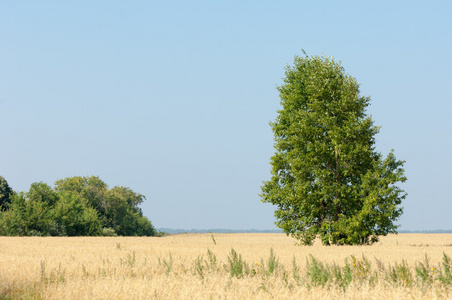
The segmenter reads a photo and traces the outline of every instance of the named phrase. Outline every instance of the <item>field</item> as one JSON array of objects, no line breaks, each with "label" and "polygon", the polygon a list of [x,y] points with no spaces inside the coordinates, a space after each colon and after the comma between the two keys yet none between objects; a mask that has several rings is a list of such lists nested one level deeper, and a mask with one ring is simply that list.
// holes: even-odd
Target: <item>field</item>
[{"label": "field", "polygon": [[283,234],[182,234],[162,237],[145,238],[137,237],[0,237],[0,299],[238,299],[417,299],[452,298],[452,278],[450,274],[452,263],[446,259],[452,257],[452,234],[401,234],[384,237],[374,246],[321,246],[318,240],[312,247],[295,245],[295,240]]}]

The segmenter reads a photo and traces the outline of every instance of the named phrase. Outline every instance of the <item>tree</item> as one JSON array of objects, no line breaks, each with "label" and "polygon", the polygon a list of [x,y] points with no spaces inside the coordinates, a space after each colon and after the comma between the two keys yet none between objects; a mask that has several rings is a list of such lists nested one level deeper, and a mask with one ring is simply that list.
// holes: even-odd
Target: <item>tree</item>
[{"label": "tree", "polygon": [[52,218],[52,210],[59,200],[59,196],[48,184],[41,182],[36,182],[31,184],[29,190],[25,195],[26,200],[24,204],[24,221],[26,224],[28,235],[61,235],[62,231],[58,230],[63,224],[57,224]]},{"label": "tree", "polygon": [[0,211],[2,211],[6,210],[7,205],[11,203],[11,198],[13,194],[13,191],[8,184],[4,177],[0,176]]},{"label": "tree", "polygon": [[60,198],[53,211],[53,218],[57,224],[62,224],[68,236],[93,236],[100,235],[102,231],[102,222],[99,218],[98,213],[95,209],[86,204],[85,200],[76,193],[72,193],[68,191],[63,191]]},{"label": "tree", "polygon": [[50,210],[47,203],[39,199],[35,199],[31,200],[26,200],[24,204],[24,208],[23,221],[26,225],[26,229],[28,236],[30,233],[30,231],[33,231],[34,235],[38,234],[39,235],[46,235],[51,219],[49,215]]},{"label": "tree", "polygon": [[[77,196],[84,205],[97,211],[99,217],[102,222],[102,226],[106,228],[112,228],[116,234],[129,236],[132,235],[146,236],[155,235],[155,230],[152,224],[147,218],[142,215],[142,211],[138,206],[144,201],[145,197],[126,187],[116,187],[109,189],[106,183],[96,176],[84,177],[75,176],[59,180],[55,182],[55,190],[60,195],[67,195],[67,193]],[[71,235],[70,228],[64,223],[68,235]],[[59,209],[63,212],[67,211]]]},{"label": "tree", "polygon": [[31,184],[29,191],[27,194],[27,200],[36,202],[41,201],[47,204],[48,206],[53,207],[57,202],[59,198],[58,194],[47,184],[42,182],[36,182]]},{"label": "tree", "polygon": [[271,160],[271,179],[263,183],[261,196],[263,202],[271,203],[277,206],[275,213],[276,225],[305,244],[311,244],[318,234],[324,244],[368,244],[378,241],[378,236],[396,232],[397,227],[394,223],[402,213],[401,201],[406,197],[406,193],[397,186],[397,182],[406,182],[402,166],[404,162],[396,160],[392,150],[385,159],[375,149],[375,136],[380,130],[365,113],[371,98],[361,96],[356,79],[346,74],[341,64],[336,62],[331,58],[305,55],[305,57],[296,56],[292,67],[287,67],[283,84],[277,88],[280,94],[281,107],[275,122],[270,123],[275,137],[275,153]]},{"label": "tree", "polygon": [[26,202],[25,198],[23,193],[14,193],[11,197],[11,201],[8,206],[7,210],[0,212],[0,235],[4,235],[8,236],[17,235],[22,236],[28,234],[27,221],[25,218]]},{"label": "tree", "polygon": [[103,181],[97,176],[83,177],[78,176],[74,176],[59,180],[55,182],[55,190],[58,192],[65,192],[63,191],[74,193],[78,195],[84,199],[95,209],[102,215],[104,215],[105,205],[105,194],[108,188],[107,184]]},{"label": "tree", "polygon": [[142,215],[142,210],[137,206],[144,201],[145,197],[140,194],[135,192],[129,188],[117,186],[107,191],[106,196],[106,227],[113,228],[117,234],[129,236],[127,235],[151,236],[156,234],[155,229],[149,220]]}]

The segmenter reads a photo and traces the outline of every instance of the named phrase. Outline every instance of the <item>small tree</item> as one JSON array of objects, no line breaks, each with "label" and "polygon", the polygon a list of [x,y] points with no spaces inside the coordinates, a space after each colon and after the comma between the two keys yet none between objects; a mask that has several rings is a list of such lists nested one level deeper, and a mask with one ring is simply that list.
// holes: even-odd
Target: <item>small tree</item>
[{"label": "small tree", "polygon": [[5,210],[6,210],[7,206],[11,203],[11,198],[13,194],[13,191],[7,182],[4,177],[0,176],[0,211]]},{"label": "small tree", "polygon": [[37,202],[41,201],[45,203],[50,207],[54,207],[57,202],[59,198],[57,192],[54,191],[48,184],[41,182],[34,182],[36,183],[32,183],[26,196],[29,201],[32,201]]},{"label": "small tree", "polygon": [[262,186],[261,200],[276,205],[275,215],[277,219],[276,225],[305,244],[311,244],[317,235],[321,237],[323,244],[369,244],[378,240],[378,236],[396,232],[397,227],[394,223],[402,213],[401,202],[406,196],[405,192],[394,184],[406,181],[402,167],[404,162],[396,160],[392,150],[385,160],[375,149],[375,136],[380,129],[373,124],[371,117],[366,115],[366,108],[369,104],[370,98],[359,95],[359,85],[355,79],[345,73],[341,64],[336,62],[331,58],[314,56],[296,57],[293,67],[287,67],[284,82],[279,88],[282,107],[275,122],[270,124],[274,133],[276,154],[271,158],[271,179]]},{"label": "small tree", "polygon": [[96,210],[88,205],[87,206],[86,200],[82,198],[76,193],[75,193],[65,191],[60,193],[61,197],[55,206],[52,212],[53,214],[53,219],[58,224],[62,224],[68,236],[94,236],[102,234],[102,222]]},{"label": "small tree", "polygon": [[17,235],[22,236],[28,234],[28,220],[26,220],[26,202],[25,198],[24,193],[15,193],[11,196],[11,200],[6,211],[0,212],[0,235],[5,235],[10,236]]},{"label": "small tree", "polygon": [[106,192],[106,207],[105,211],[107,216],[105,226],[113,228],[115,232],[121,235],[133,235],[144,236],[142,235],[151,236],[156,234],[155,230],[151,222],[147,218],[142,215],[142,210],[137,206],[145,200],[145,196],[135,192],[129,188],[125,187],[116,186]]},{"label": "small tree", "polygon": [[78,176],[74,176],[63,179],[57,180],[55,183],[55,191],[59,193],[64,192],[70,192],[78,195],[82,198],[86,200],[89,205],[98,211],[101,216],[105,216],[105,194],[109,186],[97,176],[83,177]]}]

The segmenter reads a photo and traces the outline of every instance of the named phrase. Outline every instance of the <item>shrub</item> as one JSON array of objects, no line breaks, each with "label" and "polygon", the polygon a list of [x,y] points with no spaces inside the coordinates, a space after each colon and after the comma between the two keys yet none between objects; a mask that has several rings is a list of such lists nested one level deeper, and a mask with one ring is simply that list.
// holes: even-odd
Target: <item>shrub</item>
[{"label": "shrub", "polygon": [[109,227],[107,228],[103,228],[102,231],[102,235],[105,236],[116,237],[118,236],[113,228]]}]

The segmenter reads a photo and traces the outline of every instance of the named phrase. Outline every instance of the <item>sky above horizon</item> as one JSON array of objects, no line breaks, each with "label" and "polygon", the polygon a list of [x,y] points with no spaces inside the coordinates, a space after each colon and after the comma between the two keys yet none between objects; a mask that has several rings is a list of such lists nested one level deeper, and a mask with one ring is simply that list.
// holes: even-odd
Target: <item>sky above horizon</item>
[{"label": "sky above horizon", "polygon": [[376,149],[385,156],[393,148],[397,158],[406,161],[405,168],[408,181],[400,186],[409,194],[403,203],[404,213],[399,222],[402,230],[452,229],[452,197],[449,192],[452,164],[452,144],[450,87],[452,83],[452,2],[445,1],[128,1],[3,1],[0,10],[0,126],[2,130],[0,150],[0,173],[15,191],[27,191],[31,183],[40,181],[50,184],[65,177],[97,175],[110,186],[126,186],[147,197],[141,208],[156,228],[182,228],[275,229],[272,204],[261,204],[259,195],[262,182],[270,178],[270,158],[273,154],[273,135],[268,123],[276,118],[280,100],[275,86],[281,85],[285,67],[304,49],[308,55],[327,55],[341,61],[346,71],[361,84],[361,94],[372,97],[368,113],[381,128],[376,138]]}]

